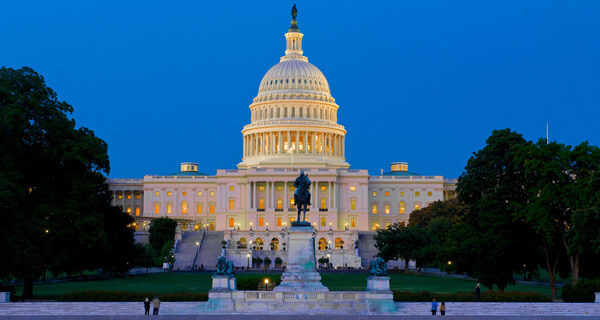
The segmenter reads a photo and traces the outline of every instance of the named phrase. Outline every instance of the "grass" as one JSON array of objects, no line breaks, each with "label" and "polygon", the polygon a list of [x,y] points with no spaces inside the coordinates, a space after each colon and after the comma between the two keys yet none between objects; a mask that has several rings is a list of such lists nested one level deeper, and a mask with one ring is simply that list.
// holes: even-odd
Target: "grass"
[{"label": "grass", "polygon": [[[91,281],[75,281],[59,283],[34,285],[34,295],[38,297],[55,298],[72,291],[93,290],[114,290],[138,292],[172,293],[183,292],[193,292],[197,293],[208,292],[212,286],[211,273],[159,273],[138,275],[107,280]],[[390,286],[393,290],[404,291],[427,291],[445,293],[474,291],[476,282],[471,280],[450,278],[427,275],[409,274],[391,274]],[[354,273],[322,273],[322,283],[333,291],[361,291],[366,289],[366,274]],[[545,285],[528,285],[519,284],[507,287],[506,291],[521,291],[538,292],[550,296],[550,287]],[[238,280],[257,277],[263,278],[267,277],[274,281],[281,274],[240,273],[235,275]],[[22,287],[17,287],[17,295],[21,295]]]}]

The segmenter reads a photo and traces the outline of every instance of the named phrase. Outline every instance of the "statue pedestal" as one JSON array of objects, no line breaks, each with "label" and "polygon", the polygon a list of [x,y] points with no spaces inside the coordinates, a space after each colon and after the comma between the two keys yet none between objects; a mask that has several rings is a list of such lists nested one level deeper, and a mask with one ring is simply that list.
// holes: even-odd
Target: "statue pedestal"
[{"label": "statue pedestal", "polygon": [[280,285],[274,288],[274,291],[279,292],[303,291],[316,292],[326,292],[330,290],[326,287],[320,282],[321,278],[315,267],[315,258],[313,234],[314,230],[311,226],[300,226],[296,225],[289,228],[288,263],[286,269],[281,278],[282,281]]},{"label": "statue pedestal", "polygon": [[389,281],[390,277],[388,276],[369,276],[367,279],[367,292],[386,293],[391,293]]}]

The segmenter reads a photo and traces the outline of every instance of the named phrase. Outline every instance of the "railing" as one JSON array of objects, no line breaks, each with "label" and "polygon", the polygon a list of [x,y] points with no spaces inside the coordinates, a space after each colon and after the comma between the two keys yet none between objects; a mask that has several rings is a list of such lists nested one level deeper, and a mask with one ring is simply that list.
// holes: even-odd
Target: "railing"
[{"label": "railing", "polygon": [[197,249],[192,263],[192,267],[195,269],[196,262],[200,251],[201,246],[202,247],[206,232],[204,231],[206,230],[202,230],[203,234],[199,244],[197,247]]},{"label": "railing", "polygon": [[319,208],[320,213],[321,212],[325,212],[328,211],[328,208]]}]

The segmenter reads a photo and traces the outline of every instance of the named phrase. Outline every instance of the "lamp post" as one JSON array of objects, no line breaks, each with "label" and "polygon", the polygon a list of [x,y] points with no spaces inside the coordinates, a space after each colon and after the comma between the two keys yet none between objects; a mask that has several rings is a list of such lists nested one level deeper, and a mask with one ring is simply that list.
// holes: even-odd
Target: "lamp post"
[{"label": "lamp post", "polygon": [[250,258],[250,254],[245,255],[247,256],[247,269],[249,269]]}]

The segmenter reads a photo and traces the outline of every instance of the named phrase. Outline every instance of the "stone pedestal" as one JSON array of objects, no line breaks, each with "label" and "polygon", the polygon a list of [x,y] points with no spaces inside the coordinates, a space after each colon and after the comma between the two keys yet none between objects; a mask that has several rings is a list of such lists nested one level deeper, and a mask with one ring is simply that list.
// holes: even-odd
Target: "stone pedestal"
[{"label": "stone pedestal", "polygon": [[600,292],[595,292],[595,303],[600,303]]},{"label": "stone pedestal", "polygon": [[281,278],[282,283],[273,290],[277,292],[325,292],[330,290],[321,284],[321,278],[315,267],[315,258],[313,234],[314,230],[311,225],[293,225],[289,230],[288,257],[288,261],[286,269]]},{"label": "stone pedestal", "polygon": [[212,287],[210,291],[208,292],[228,292],[233,290],[237,290],[236,285],[236,278],[232,275],[213,275],[212,278]]},{"label": "stone pedestal", "polygon": [[388,276],[369,276],[367,279],[367,292],[384,293],[391,293],[389,281],[390,277]]},{"label": "stone pedestal", "polygon": [[6,303],[10,302],[10,292],[0,292],[0,303]]},{"label": "stone pedestal", "polygon": [[233,301],[233,297],[232,293],[236,290],[236,278],[232,275],[212,275],[212,287],[209,293],[209,302],[207,306],[207,310],[212,312],[219,311],[233,311],[234,306]]}]

